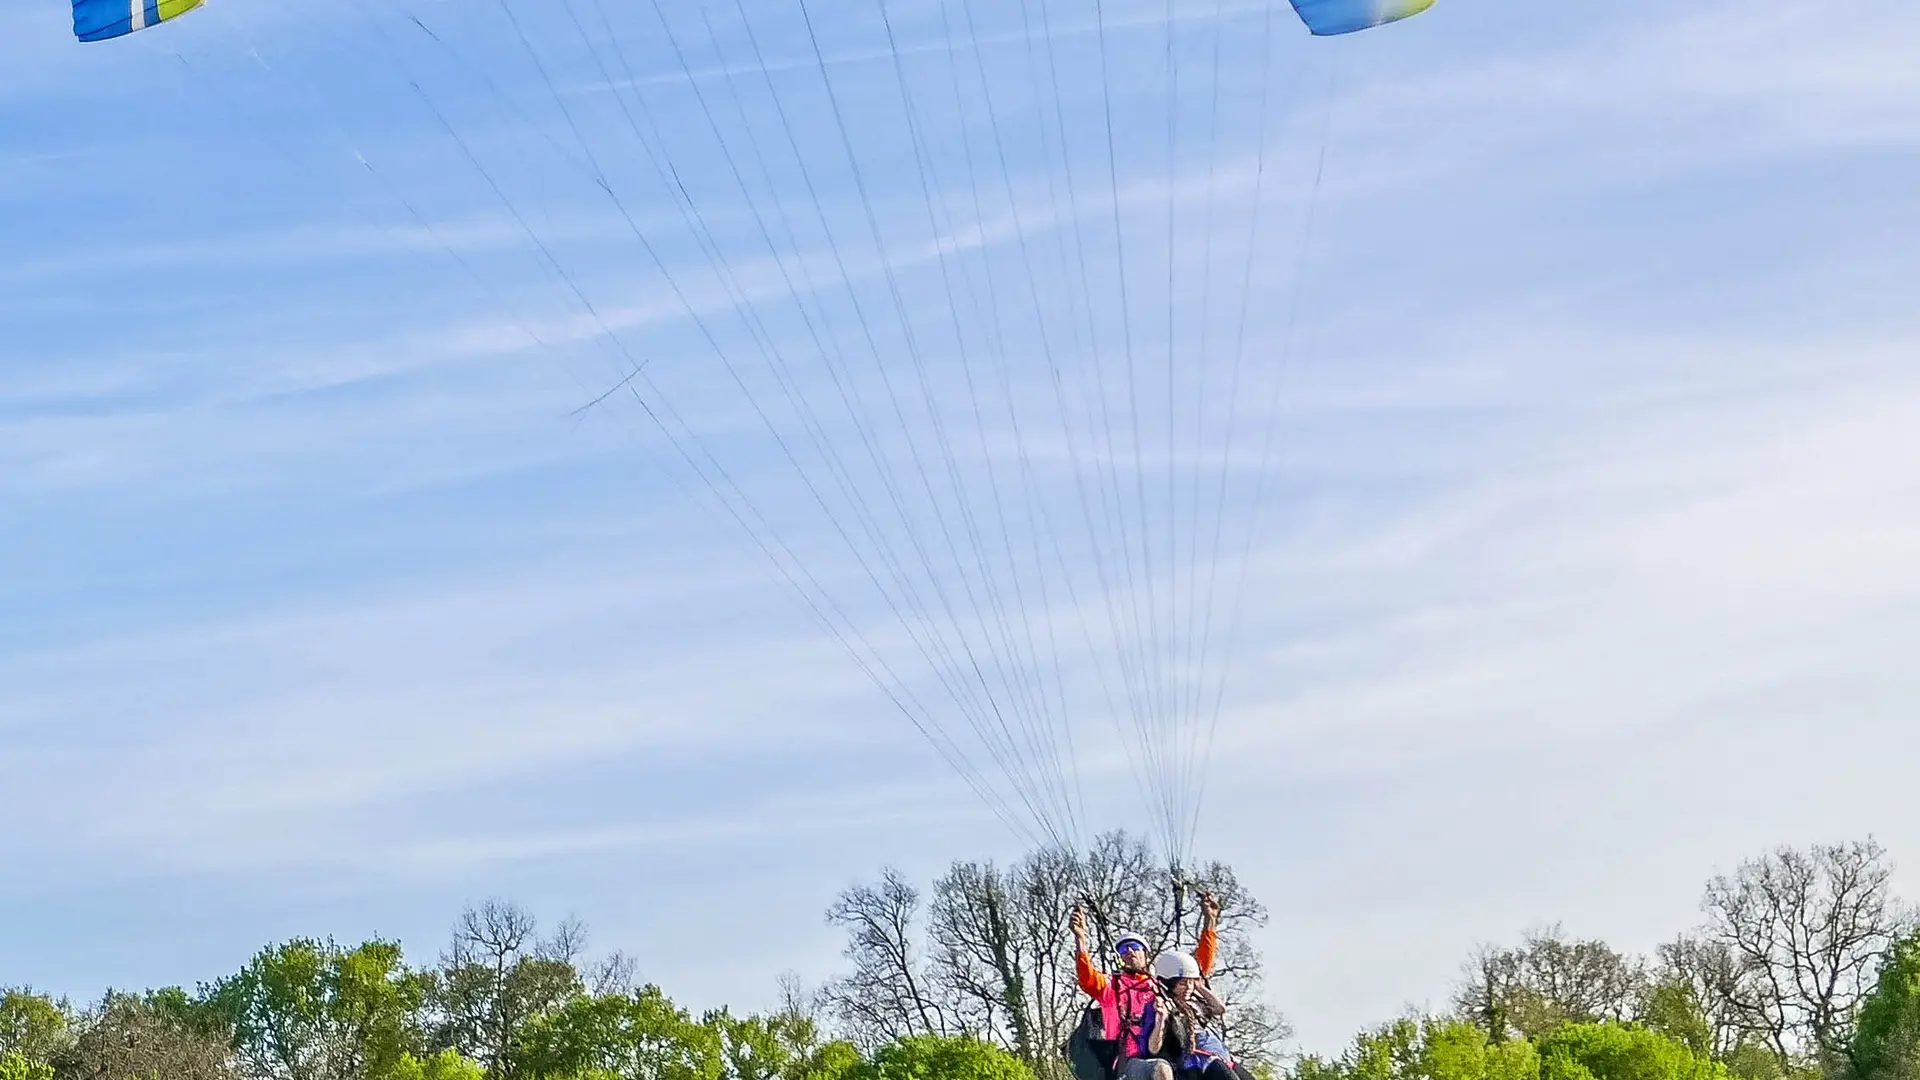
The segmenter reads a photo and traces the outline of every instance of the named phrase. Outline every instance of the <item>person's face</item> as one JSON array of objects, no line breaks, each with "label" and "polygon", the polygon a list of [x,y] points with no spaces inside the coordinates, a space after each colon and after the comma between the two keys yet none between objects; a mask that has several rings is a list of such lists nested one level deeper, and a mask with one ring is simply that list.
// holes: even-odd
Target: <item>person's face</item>
[{"label": "person's face", "polygon": [[1174,981],[1172,988],[1172,993],[1175,998],[1183,1003],[1189,999],[1192,993],[1192,979],[1181,978]]},{"label": "person's face", "polygon": [[1129,941],[1122,944],[1119,951],[1120,960],[1123,969],[1131,973],[1144,973],[1150,964],[1145,949],[1137,943]]}]

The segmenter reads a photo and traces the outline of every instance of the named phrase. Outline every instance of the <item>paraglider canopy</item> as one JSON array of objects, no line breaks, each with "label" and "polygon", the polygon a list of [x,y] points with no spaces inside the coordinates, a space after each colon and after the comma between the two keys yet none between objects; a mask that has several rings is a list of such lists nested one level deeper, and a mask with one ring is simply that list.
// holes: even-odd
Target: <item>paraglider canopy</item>
[{"label": "paraglider canopy", "polygon": [[1432,6],[1434,0],[1291,0],[1294,9],[1313,34],[1319,36],[1330,36],[1356,32],[1413,16]]},{"label": "paraglider canopy", "polygon": [[77,38],[84,42],[100,41],[118,37],[156,25],[163,21],[175,18],[199,6],[203,0],[73,0],[74,31]]}]

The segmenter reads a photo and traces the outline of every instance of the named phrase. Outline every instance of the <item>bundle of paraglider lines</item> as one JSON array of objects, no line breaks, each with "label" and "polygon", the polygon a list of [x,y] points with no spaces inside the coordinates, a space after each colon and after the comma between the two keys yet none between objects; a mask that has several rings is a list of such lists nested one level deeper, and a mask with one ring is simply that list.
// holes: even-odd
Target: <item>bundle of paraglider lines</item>
[{"label": "bundle of paraglider lines", "polygon": [[[372,59],[384,55],[455,173],[473,183],[563,299],[575,339],[519,312],[529,346],[578,374],[584,344],[596,366],[581,379],[591,410],[615,410],[664,449],[676,475],[760,556],[816,623],[1010,829],[1027,841],[1076,845],[1108,796],[1131,821],[1145,816],[1176,867],[1193,843],[1270,483],[1286,356],[1293,350],[1325,152],[1325,122],[1301,121],[1301,184],[1279,192],[1277,128],[1291,14],[1318,38],[1367,30],[1423,11],[1433,0],[1291,0],[1292,12],[1263,0],[467,0],[454,13],[428,0],[354,0]],[[528,202],[556,174],[587,192],[627,258],[580,257]],[[349,142],[353,158],[478,287],[501,298],[500,276],[457,241],[395,167]],[[74,33],[84,42],[121,38],[185,16],[203,0],[73,0]],[[663,290],[672,320],[633,317],[620,307],[636,267]],[[216,41],[197,15],[162,34],[182,57]],[[461,79],[457,102],[427,68]]]}]

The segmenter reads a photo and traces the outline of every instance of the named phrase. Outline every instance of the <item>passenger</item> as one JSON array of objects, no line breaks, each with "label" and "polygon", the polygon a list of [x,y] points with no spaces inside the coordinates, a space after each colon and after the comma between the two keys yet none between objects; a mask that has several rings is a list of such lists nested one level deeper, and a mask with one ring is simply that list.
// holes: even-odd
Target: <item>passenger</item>
[{"label": "passenger", "polygon": [[1153,969],[1165,992],[1166,1010],[1160,1055],[1173,1066],[1177,1080],[1236,1080],[1233,1063],[1214,1025],[1225,1015],[1226,1005],[1203,981],[1199,964],[1193,956],[1178,952],[1165,952],[1155,959]]},{"label": "passenger", "polygon": [[[1199,987],[1221,1005],[1220,1012],[1224,1013],[1224,1004],[1206,983],[1217,957],[1218,939],[1217,931],[1220,908],[1216,897],[1209,892],[1201,892],[1199,896],[1202,913],[1202,926],[1193,956],[1199,971]],[[1197,1040],[1199,1046],[1210,1051],[1226,1062],[1238,1080],[1253,1080],[1252,1075],[1245,1065],[1232,1057],[1218,1031],[1203,1027]]]},{"label": "passenger", "polygon": [[1071,927],[1076,943],[1076,974],[1080,988],[1099,1004],[1104,1040],[1116,1044],[1111,1073],[1115,1080],[1175,1080],[1171,1064],[1161,1058],[1163,1035],[1163,1013],[1144,938],[1133,934],[1121,934],[1113,943],[1121,966],[1110,974],[1097,970],[1088,950],[1084,912],[1076,906],[1072,916]]}]

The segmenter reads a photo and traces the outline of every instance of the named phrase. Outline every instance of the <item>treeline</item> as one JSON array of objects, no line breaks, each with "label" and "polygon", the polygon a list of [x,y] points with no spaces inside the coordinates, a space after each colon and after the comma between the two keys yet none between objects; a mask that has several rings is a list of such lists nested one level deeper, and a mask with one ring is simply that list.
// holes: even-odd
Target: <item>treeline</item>
[{"label": "treeline", "polygon": [[1893,896],[1887,854],[1872,842],[1772,852],[1708,883],[1703,925],[1640,957],[1548,928],[1472,957],[1448,1007],[1364,1031],[1341,1055],[1284,1058],[1285,1023],[1262,1002],[1261,959],[1246,935],[1267,917],[1226,866],[1214,864],[1175,879],[1138,839],[1114,833],[1082,853],[1042,851],[1009,866],[958,862],[923,890],[893,871],[839,896],[827,918],[846,933],[846,972],[811,988],[783,980],[779,1006],[765,1015],[695,1014],[640,978],[625,955],[590,956],[577,922],[542,931],[528,912],[500,901],[466,911],[435,962],[412,966],[396,942],[289,941],[264,949],[235,974],[195,988],[112,994],[82,1008],[22,989],[0,993],[0,1080],[1067,1080],[1061,1048],[1086,1005],[1074,982],[1069,916],[1076,903],[1090,907],[1105,942],[1125,930],[1162,947],[1191,947],[1199,924],[1192,897],[1203,888],[1220,899],[1220,957],[1213,982],[1230,1003],[1226,1042],[1259,1075],[1285,1080],[1920,1080],[1920,940],[1910,911]]},{"label": "treeline", "polygon": [[110,994],[85,1009],[19,989],[0,997],[0,1080],[843,1080],[1001,1076],[1066,1080],[1061,1047],[1086,1003],[1075,984],[1068,916],[1075,904],[1088,903],[1113,932],[1128,930],[1160,945],[1194,944],[1199,888],[1216,893],[1222,906],[1217,984],[1240,1000],[1234,1035],[1251,1061],[1274,1062],[1284,1027],[1260,1002],[1260,959],[1245,934],[1266,917],[1225,866],[1209,865],[1176,886],[1142,840],[1118,833],[1101,838],[1085,853],[1041,851],[1010,866],[957,862],[923,895],[894,871],[838,897],[826,918],[847,933],[847,972],[809,988],[796,979],[782,983],[780,1007],[766,1015],[736,1016],[725,1010],[695,1015],[640,978],[625,954],[590,956],[584,927],[568,921],[543,933],[531,913],[498,900],[466,911],[435,963],[413,966],[397,942],[376,940],[349,947],[324,940],[294,940],[263,949],[240,972],[197,988]]},{"label": "treeline", "polygon": [[1437,1014],[1408,1016],[1363,1033],[1338,1057],[1305,1056],[1292,1065],[1293,1080],[1920,1080],[1920,935],[1912,909],[1895,898],[1885,849],[1868,842],[1776,850],[1711,880],[1703,893],[1704,924],[1662,945],[1650,957],[1627,954],[1597,940],[1574,940],[1555,927],[1529,934],[1515,947],[1484,949],[1468,963],[1451,1006]]},{"label": "treeline", "polygon": [[797,994],[768,1016],[735,1016],[723,1009],[695,1017],[655,986],[636,983],[633,963],[621,954],[587,960],[582,927],[570,922],[542,935],[530,913],[507,903],[492,902],[463,913],[449,947],[433,966],[410,967],[397,943],[377,940],[350,947],[319,940],[294,940],[263,949],[241,971],[190,992],[175,988],[136,994],[112,993],[83,1011],[22,989],[0,996],[0,1080],[546,1080],[877,1080],[892,1076],[1019,1076],[1018,1062],[986,1044],[967,1040],[904,1040],[864,1053],[850,1042],[829,1037]]}]

